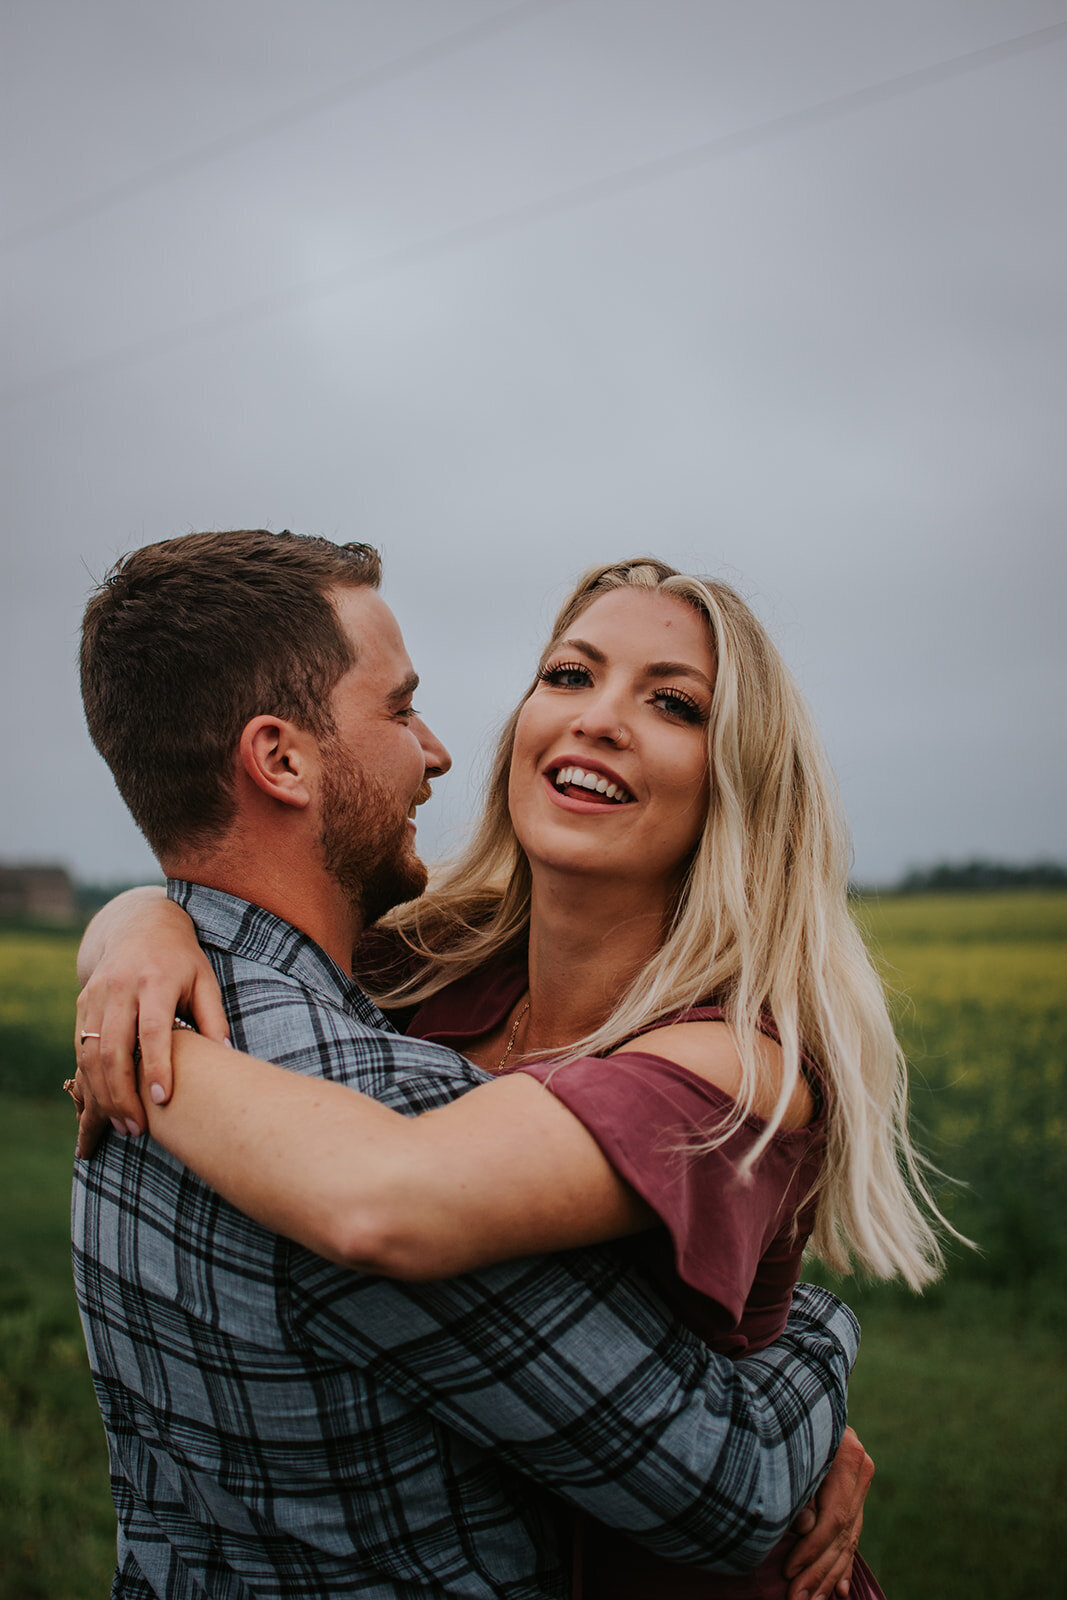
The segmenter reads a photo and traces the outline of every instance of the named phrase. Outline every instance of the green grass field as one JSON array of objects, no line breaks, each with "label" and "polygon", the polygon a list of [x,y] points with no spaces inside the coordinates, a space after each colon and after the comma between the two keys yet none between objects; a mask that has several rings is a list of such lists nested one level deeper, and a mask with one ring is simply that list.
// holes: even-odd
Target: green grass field
[{"label": "green grass field", "polygon": [[[1067,1392],[1059,1331],[1067,1312],[1067,1099],[1067,894],[892,898],[858,908],[888,982],[912,1069],[914,1113],[921,1138],[935,1162],[961,1184],[938,1190],[956,1225],[978,1241],[982,1253],[955,1250],[949,1277],[918,1302],[898,1289],[843,1286],[864,1324],[864,1344],[852,1391],[852,1419],[878,1464],[862,1543],[891,1600],[972,1600],[979,1595],[1018,1600],[1061,1594]],[[92,1394],[70,1285],[67,1239],[73,1115],[58,1091],[71,1059],[74,939],[0,930],[0,1487],[5,1513],[0,1529],[0,1594],[7,1600],[104,1600],[110,1580],[114,1528],[106,1477],[106,1450]]]},{"label": "green grass field", "polygon": [[0,1169],[0,1439],[0,1594],[7,1600],[105,1600],[114,1564],[114,1516],[108,1488],[106,1445],[91,1386],[71,1282],[69,1247],[69,1204],[73,1122],[70,1106],[4,1096],[1,1100]]},{"label": "green grass field", "polygon": [[72,1072],[74,1011],[78,987],[74,969],[79,938],[71,933],[0,928],[0,1093],[51,1098],[57,1085]]}]

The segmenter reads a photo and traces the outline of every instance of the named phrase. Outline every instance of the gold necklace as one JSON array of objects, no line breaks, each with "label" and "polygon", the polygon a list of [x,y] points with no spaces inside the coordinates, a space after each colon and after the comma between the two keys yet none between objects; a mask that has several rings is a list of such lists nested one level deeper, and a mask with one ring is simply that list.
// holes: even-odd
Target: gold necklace
[{"label": "gold necklace", "polygon": [[531,1001],[528,995],[525,1003],[517,1014],[504,1054],[494,1070],[498,1072],[502,1070],[508,1061],[514,1047],[519,1027],[523,1019],[529,1011]]}]

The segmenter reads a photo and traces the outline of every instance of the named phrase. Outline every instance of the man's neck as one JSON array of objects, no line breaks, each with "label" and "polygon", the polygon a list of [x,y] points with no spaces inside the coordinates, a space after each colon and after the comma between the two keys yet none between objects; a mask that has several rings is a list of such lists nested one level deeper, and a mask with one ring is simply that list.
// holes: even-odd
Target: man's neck
[{"label": "man's neck", "polygon": [[171,858],[162,863],[168,877],[185,880],[242,899],[269,912],[294,927],[318,944],[344,972],[351,974],[353,953],[363,930],[361,913],[319,864],[293,860],[283,852],[256,851],[254,857],[243,851],[233,850]]}]

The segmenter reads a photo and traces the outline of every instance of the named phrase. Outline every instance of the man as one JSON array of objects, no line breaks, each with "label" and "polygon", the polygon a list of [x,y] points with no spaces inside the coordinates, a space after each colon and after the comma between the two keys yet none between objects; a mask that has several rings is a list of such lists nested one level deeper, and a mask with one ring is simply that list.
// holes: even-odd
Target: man
[{"label": "man", "polygon": [[[764,1554],[817,1481],[843,1425],[844,1382],[855,1351],[854,1323],[830,1298],[808,1290],[781,1344],[735,1369],[676,1327],[609,1249],[510,1264],[448,1283],[390,1283],[345,1272],[271,1235],[236,1213],[151,1141],[109,1138],[97,1160],[78,1165],[74,1202],[75,1276],[98,1397],[107,1429],[120,1538],[114,1596],[227,1599],[231,1596],[562,1596],[568,1591],[553,1491],[674,1560],[746,1566]],[[190,912],[223,991],[234,1043],[297,1070],[341,1079],[408,1113],[431,1109],[484,1079],[451,1051],[395,1035],[350,978],[351,952],[366,925],[426,884],[414,844],[413,812],[449,759],[410,704],[416,681],[395,621],[378,595],[379,563],[370,549],[261,533],[192,535],[126,557],[88,605],[83,633],[82,680],[89,729],[170,880],[169,894]],[[121,1057],[83,1001],[82,1060]]]}]

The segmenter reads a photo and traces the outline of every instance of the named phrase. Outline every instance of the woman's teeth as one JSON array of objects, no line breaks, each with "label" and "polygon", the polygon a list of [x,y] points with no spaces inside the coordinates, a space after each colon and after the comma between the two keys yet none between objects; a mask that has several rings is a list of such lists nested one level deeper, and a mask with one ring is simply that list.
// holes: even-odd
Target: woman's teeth
[{"label": "woman's teeth", "polygon": [[626,803],[632,800],[632,796],[623,788],[599,773],[586,771],[578,767],[570,767],[557,770],[554,776],[554,784],[559,789],[570,787],[582,788],[595,793],[603,798],[621,803]]}]

